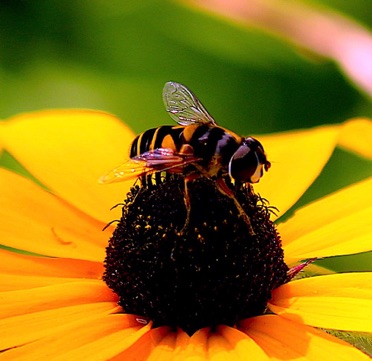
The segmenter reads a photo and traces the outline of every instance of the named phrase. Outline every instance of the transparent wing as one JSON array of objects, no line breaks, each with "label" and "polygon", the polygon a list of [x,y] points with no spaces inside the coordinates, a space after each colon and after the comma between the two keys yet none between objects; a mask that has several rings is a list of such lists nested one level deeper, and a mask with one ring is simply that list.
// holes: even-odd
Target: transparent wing
[{"label": "transparent wing", "polygon": [[161,148],[152,150],[130,159],[100,178],[99,183],[113,183],[133,179],[137,179],[138,177],[157,172],[166,171],[177,167],[181,167],[198,161],[200,159],[187,155],[176,155],[172,149],[164,148]]},{"label": "transparent wing", "polygon": [[131,159],[115,168],[106,174],[99,178],[99,183],[105,184],[118,182],[132,179],[136,179],[141,176],[151,171],[151,168],[147,167],[146,162],[141,160]]},{"label": "transparent wing", "polygon": [[215,121],[194,94],[184,85],[174,82],[167,82],[164,87],[163,92],[163,100],[167,111],[173,119],[179,124],[185,126],[195,124],[203,124],[216,125]]}]

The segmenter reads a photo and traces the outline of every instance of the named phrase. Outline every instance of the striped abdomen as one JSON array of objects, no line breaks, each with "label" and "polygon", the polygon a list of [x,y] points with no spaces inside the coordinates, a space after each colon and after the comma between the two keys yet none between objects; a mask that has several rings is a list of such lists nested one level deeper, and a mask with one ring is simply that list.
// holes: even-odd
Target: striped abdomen
[{"label": "striped abdomen", "polygon": [[130,157],[132,158],[139,155],[151,150],[159,148],[169,148],[177,152],[180,148],[182,146],[182,142],[180,134],[182,133],[185,127],[181,126],[160,126],[162,127],[153,128],[146,131],[137,136],[132,143],[130,151]]},{"label": "striped abdomen", "polygon": [[189,144],[193,148],[194,156],[202,159],[201,164],[207,168],[213,157],[218,157],[221,166],[226,166],[229,162],[232,156],[239,146],[242,138],[231,132],[221,127],[217,126],[204,125],[196,124],[197,125],[179,126],[164,126],[150,129],[137,136],[132,143],[130,154],[131,158],[152,150],[159,148],[169,148],[175,151],[175,153],[179,152],[183,144]]}]

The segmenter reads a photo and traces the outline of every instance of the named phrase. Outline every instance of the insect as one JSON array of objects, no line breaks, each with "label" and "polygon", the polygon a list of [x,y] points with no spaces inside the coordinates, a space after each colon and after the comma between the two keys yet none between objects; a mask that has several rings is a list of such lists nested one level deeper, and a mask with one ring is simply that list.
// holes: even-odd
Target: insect
[{"label": "insect", "polygon": [[101,178],[100,183],[108,183],[137,178],[145,180],[148,175],[161,172],[176,173],[181,173],[185,175],[185,187],[184,196],[187,213],[184,229],[188,226],[190,214],[190,202],[187,183],[201,176],[207,177],[216,180],[216,185],[220,192],[233,200],[241,216],[248,225],[250,233],[254,234],[249,218],[236,198],[233,191],[226,183],[225,178],[229,176],[232,181],[238,183],[255,183],[259,181],[264,171],[268,171],[271,165],[266,156],[262,144],[253,137],[242,137],[225,128],[218,126],[213,118],[194,94],[184,85],[174,82],[166,82],[163,91],[163,99],[167,111],[178,124],[174,126],[167,125],[147,130],[133,140],[130,151],[130,159]]}]

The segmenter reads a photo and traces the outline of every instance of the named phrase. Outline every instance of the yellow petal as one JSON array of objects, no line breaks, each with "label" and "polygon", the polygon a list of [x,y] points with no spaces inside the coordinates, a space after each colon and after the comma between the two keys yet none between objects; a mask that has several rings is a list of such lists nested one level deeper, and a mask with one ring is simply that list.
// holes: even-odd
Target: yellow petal
[{"label": "yellow petal", "polygon": [[90,303],[117,301],[117,298],[101,280],[87,280],[85,281],[76,282],[64,284],[53,285],[31,289],[4,292],[0,292],[0,318],[8,317],[57,308]]},{"label": "yellow petal", "polygon": [[[108,317],[112,318],[115,316],[116,320],[113,318],[109,324],[110,329],[106,330],[104,328],[100,328],[100,324],[95,325],[89,329],[89,340],[86,336],[80,340],[72,347],[70,351],[60,355],[55,359],[56,361],[75,360],[108,360],[115,356],[122,351],[131,347],[145,334],[151,332],[151,325],[149,324],[143,327],[136,326],[127,328],[120,322],[120,318],[126,317],[128,315],[114,315]],[[70,340],[74,337],[70,334],[65,342]],[[79,332],[77,328],[74,333]],[[54,349],[48,345],[48,348]],[[108,326],[107,322],[104,326]]]},{"label": "yellow petal", "polygon": [[[173,361],[182,361],[187,360],[190,356],[188,353],[188,346],[190,341],[190,337],[187,333],[180,329],[177,329],[177,334],[175,346],[175,351],[173,357]],[[196,361],[199,359],[195,357],[192,361]]]},{"label": "yellow petal", "polygon": [[270,359],[280,361],[287,360],[320,361],[318,360],[357,361],[366,361],[370,358],[350,345],[338,339],[323,332],[301,324],[301,319],[297,322],[293,322],[274,315],[266,315],[248,319],[240,323],[239,328],[249,336],[263,349]]},{"label": "yellow petal", "polygon": [[134,316],[128,315],[118,314],[116,315],[105,315],[89,320],[83,325],[79,324],[75,325],[68,325],[62,330],[40,339],[32,343],[13,349],[1,354],[0,359],[9,360],[24,360],[31,361],[52,359],[57,360],[106,360],[120,351],[120,350],[130,346],[145,333],[149,331],[150,325],[143,327],[135,322]]},{"label": "yellow petal", "polygon": [[262,143],[268,155],[268,159],[272,162],[272,166],[267,174],[262,177],[259,184],[253,186],[255,191],[261,194],[261,196],[269,200],[270,204],[278,208],[282,216],[302,195],[318,176],[330,157],[335,147],[339,130],[339,126],[324,126],[308,130],[302,130],[279,133],[274,135],[260,136],[259,139]]},{"label": "yellow petal", "polygon": [[372,233],[372,177],[341,190],[334,193],[310,204],[297,211],[294,216],[285,222],[278,225],[278,230],[283,241],[283,247],[285,251],[285,259],[286,263],[291,263],[297,260],[314,257],[324,257],[368,251],[372,249],[371,237]]},{"label": "yellow petal", "polygon": [[149,361],[153,361],[160,360],[164,361],[169,360],[174,360],[174,358],[176,339],[177,334],[174,332],[169,332],[164,338],[160,340],[158,344],[156,345],[147,359]]},{"label": "yellow petal", "polygon": [[103,267],[102,262],[94,262],[74,259],[50,258],[24,255],[1,249],[0,250],[0,258],[3,262],[0,262],[0,274],[28,275],[43,276],[47,275],[57,277],[64,277],[87,278],[97,279],[103,274]]},{"label": "yellow petal", "polygon": [[246,334],[234,328],[226,326],[219,326],[218,331],[227,341],[229,345],[228,349],[234,350],[236,357],[233,359],[240,360],[244,360],[248,361],[253,360],[260,361],[269,360],[268,356],[264,352],[257,344],[255,341]]},{"label": "yellow petal", "polygon": [[294,281],[284,285],[273,291],[272,299],[269,303],[269,308],[274,312],[294,321],[300,321],[306,324],[318,327],[351,331],[372,332],[372,272],[370,273],[352,273],[338,274],[314,277]]},{"label": "yellow petal", "polygon": [[342,147],[348,150],[356,153],[369,159],[372,159],[372,120],[365,118],[355,118],[357,119],[352,119],[344,124],[341,129],[340,134],[338,141],[338,144]]},{"label": "yellow petal", "polygon": [[207,328],[199,330],[189,339],[187,341],[186,351],[183,360],[211,360],[215,361],[236,360],[247,360],[266,361],[268,358],[260,347],[250,338],[245,334],[233,328],[226,326],[219,326],[216,330],[212,332]]},{"label": "yellow petal", "polygon": [[117,308],[116,302],[101,302],[60,308],[11,317],[0,320],[0,335],[4,335],[0,339],[0,350],[19,346],[34,341],[70,327],[78,325],[83,328],[83,325],[112,312]]},{"label": "yellow petal", "polygon": [[2,244],[10,247],[50,256],[56,256],[70,258],[78,258],[96,261],[102,261],[105,256],[104,249],[110,236],[109,230],[102,232],[103,224],[84,214],[57,197],[39,187],[32,181],[0,168],[0,215],[2,222],[0,222],[0,235]]},{"label": "yellow petal", "polygon": [[171,332],[168,327],[157,327],[159,328],[152,329],[147,332],[143,333],[143,335],[134,342],[132,342],[132,345],[126,348],[121,347],[121,352],[116,355],[109,360],[112,361],[119,361],[128,360],[143,361],[147,360],[151,353],[158,344],[167,334]]},{"label": "yellow petal", "polygon": [[0,140],[6,149],[37,178],[50,189],[64,199],[81,210],[99,220],[107,222],[118,217],[120,210],[109,211],[112,206],[122,201],[133,181],[105,186],[98,184],[98,178],[127,159],[130,144],[134,137],[133,133],[116,118],[109,114],[103,112],[84,110],[56,110],[31,113],[20,115],[0,124]]},{"label": "yellow petal", "polygon": [[207,358],[207,353],[208,351],[207,346],[207,342],[209,334],[209,328],[204,328],[195,332],[190,338],[189,343],[187,347],[187,354],[191,361],[201,361],[209,359]]},{"label": "yellow petal", "polygon": [[205,351],[203,357],[191,347],[189,347],[191,337],[187,333],[180,329],[178,329],[177,332],[171,331],[166,334],[152,349],[149,353],[149,357],[143,358],[147,361],[154,360],[164,360],[181,361],[185,360],[194,361],[204,361],[206,352],[206,344],[205,347]]},{"label": "yellow petal", "polygon": [[59,284],[74,282],[78,282],[80,280],[76,278],[53,277],[47,276],[42,277],[36,276],[22,276],[6,275],[0,285],[0,291],[9,291],[22,290],[40,287]]},{"label": "yellow petal", "polygon": [[208,339],[208,359],[212,361],[224,361],[228,359],[236,360],[238,356],[234,351],[235,351],[221,334],[213,332],[210,332]]},{"label": "yellow petal", "polygon": [[68,259],[47,258],[41,257],[23,255],[16,253],[0,249],[0,258],[2,261],[0,264],[0,272],[3,277],[0,287],[0,291],[7,291],[33,288],[59,283],[67,283],[89,278],[94,279],[99,279],[103,273],[103,266],[102,262],[96,262]]}]

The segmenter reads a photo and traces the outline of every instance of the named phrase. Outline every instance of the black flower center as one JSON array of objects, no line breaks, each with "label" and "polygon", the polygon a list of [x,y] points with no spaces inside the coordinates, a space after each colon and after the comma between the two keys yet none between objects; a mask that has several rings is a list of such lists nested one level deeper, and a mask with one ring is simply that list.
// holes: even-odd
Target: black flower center
[{"label": "black flower center", "polygon": [[240,215],[232,199],[220,193],[212,179],[200,178],[188,184],[191,203],[190,220],[187,228],[183,229],[187,214],[184,199],[184,181],[182,176],[172,176],[171,179],[144,187],[133,187],[125,200],[122,217],[107,247],[106,268],[104,279],[107,284],[119,297],[119,303],[125,312],[139,315],[152,319],[154,326],[167,325],[181,328],[190,334],[203,327],[221,324],[233,325],[241,319],[264,313],[272,290],[286,282],[288,267],[284,264],[280,238],[270,218],[270,210],[263,199],[253,193],[250,186],[244,184],[235,190],[237,199],[250,219],[254,235]]}]

